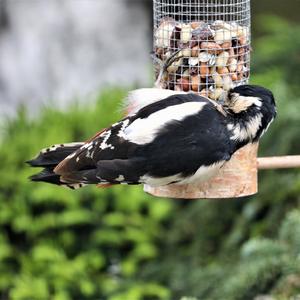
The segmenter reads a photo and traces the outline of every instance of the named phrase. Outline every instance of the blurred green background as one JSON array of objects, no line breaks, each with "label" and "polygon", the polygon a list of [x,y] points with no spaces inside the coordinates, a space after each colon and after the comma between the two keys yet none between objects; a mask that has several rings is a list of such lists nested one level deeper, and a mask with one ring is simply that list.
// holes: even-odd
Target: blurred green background
[{"label": "blurred green background", "polygon": [[[121,117],[120,103],[127,91],[116,87],[101,91],[97,101],[88,107],[76,103],[64,112],[46,107],[35,119],[27,117],[25,108],[20,107],[17,118],[8,120],[1,129],[0,160],[0,299],[35,300],[107,299],[111,300],[194,299],[248,300],[297,299],[300,295],[300,175],[299,170],[283,170],[261,171],[259,175],[259,195],[240,199],[198,200],[177,200],[156,198],[144,193],[141,187],[123,186],[104,189],[90,187],[75,191],[44,184],[31,183],[26,178],[34,172],[23,163],[35,155],[40,148],[56,143],[86,139],[98,131]],[[252,82],[269,88],[274,92],[278,107],[278,117],[261,142],[260,155],[300,154],[299,132],[300,122],[300,27],[297,21],[299,10],[291,5],[288,12],[282,10],[282,17],[270,15],[265,6],[265,0],[260,9],[255,5],[253,19],[254,31],[252,63]],[[294,17],[288,18],[290,12]]]}]

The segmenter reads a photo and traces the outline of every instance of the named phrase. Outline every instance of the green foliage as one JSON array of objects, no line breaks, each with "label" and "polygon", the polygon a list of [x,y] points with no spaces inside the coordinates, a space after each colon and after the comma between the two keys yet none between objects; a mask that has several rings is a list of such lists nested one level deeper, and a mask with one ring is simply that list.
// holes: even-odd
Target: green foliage
[{"label": "green foliage", "polygon": [[171,201],[161,199],[153,199],[142,191],[141,187],[126,187],[122,186],[111,189],[86,188],[79,191],[74,191],[45,184],[30,183],[27,178],[34,171],[23,163],[35,155],[41,147],[63,141],[68,142],[87,139],[100,129],[121,118],[120,100],[125,96],[125,91],[116,90],[103,93],[96,103],[88,108],[74,105],[66,112],[60,112],[49,108],[45,109],[41,116],[32,120],[27,117],[24,111],[20,111],[18,117],[7,124],[0,151],[1,162],[0,173],[0,288],[2,298],[21,299],[94,299],[102,297],[114,300],[123,299],[143,299],[145,295],[159,299],[168,299],[169,291],[157,282],[139,279],[138,273],[143,263],[158,256],[157,242],[162,236],[162,224],[172,209]]},{"label": "green foliage", "polygon": [[[193,202],[185,202],[176,209],[176,217],[171,220],[169,228],[173,228],[164,243],[163,263],[159,265],[155,262],[151,261],[143,276],[147,277],[157,276],[161,282],[167,282],[176,299],[186,295],[200,299],[253,299],[259,295],[271,295],[276,299],[286,299],[300,294],[299,228],[300,178],[298,170],[278,170],[274,171],[262,171],[259,175],[259,195],[242,199]],[[252,83],[262,85],[269,88],[274,92],[278,108],[278,117],[260,143],[260,155],[300,154],[299,131],[300,117],[299,84],[298,86],[300,65],[299,56],[300,27],[295,25],[291,26],[282,20],[264,17],[260,24],[265,33],[254,45]]]},{"label": "green foliage", "polygon": [[[259,194],[253,197],[230,200],[204,200],[200,201],[159,199],[145,194],[140,187],[122,186],[105,189],[90,187],[75,191],[44,184],[29,182],[27,178],[33,171],[23,163],[36,154],[40,148],[56,143],[88,139],[97,131],[121,117],[120,100],[126,95],[124,90],[112,89],[103,93],[94,105],[74,105],[64,112],[49,108],[44,109],[41,115],[31,120],[21,108],[17,117],[6,124],[1,137],[0,150],[0,298],[18,300],[58,300],[81,299],[137,300],[148,299],[217,300],[254,299],[260,295],[266,295],[274,299],[285,300],[300,294],[300,175],[298,170],[261,171],[259,182]],[[264,85],[274,91],[278,106],[278,117],[261,142],[260,155],[299,154],[300,90],[298,86],[300,65],[299,56],[300,28],[277,19],[264,18],[263,23],[265,35],[254,43],[252,83]]]},{"label": "green foliage", "polygon": [[[185,202],[178,205],[175,218],[171,220],[169,227],[171,231],[164,242],[163,263],[149,262],[149,266],[144,274],[145,278],[155,276],[162,282],[167,282],[175,298],[186,296],[196,297],[200,299],[252,299],[260,295],[269,295],[277,299],[287,299],[300,294],[299,228],[300,188],[299,170],[276,170],[272,171],[262,171],[259,175],[259,195],[242,199],[193,202]],[[299,132],[300,116],[299,86],[294,83],[299,81],[300,62],[299,57],[300,27],[295,25],[291,27],[286,22],[271,18],[264,18],[261,27],[267,33],[254,43],[252,83],[262,85],[269,88],[274,92],[278,108],[278,117],[260,143],[260,155],[300,154]],[[290,78],[293,73],[294,79]]]}]

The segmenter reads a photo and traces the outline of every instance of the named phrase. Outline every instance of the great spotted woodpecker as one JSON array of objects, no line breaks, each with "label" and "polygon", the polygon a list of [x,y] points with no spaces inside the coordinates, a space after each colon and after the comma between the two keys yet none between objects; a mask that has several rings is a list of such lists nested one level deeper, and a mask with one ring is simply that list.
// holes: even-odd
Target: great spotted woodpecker
[{"label": "great spotted woodpecker", "polygon": [[96,184],[103,186],[110,184],[139,184],[143,183],[153,186],[161,186],[173,183],[178,184],[192,183],[205,180],[214,175],[231,157],[233,153],[246,144],[256,142],[262,135],[276,116],[276,108],[273,94],[268,90],[262,87],[251,85],[243,85],[230,90],[223,106],[211,100],[193,93],[187,93],[156,89],[144,89],[133,91],[129,96],[133,103],[142,103],[142,108],[133,107],[133,113],[97,134],[87,142],[55,145],[41,151],[36,158],[28,162],[32,167],[44,167],[43,171],[31,177],[32,181],[42,181],[74,188],[78,188],[88,184]]}]

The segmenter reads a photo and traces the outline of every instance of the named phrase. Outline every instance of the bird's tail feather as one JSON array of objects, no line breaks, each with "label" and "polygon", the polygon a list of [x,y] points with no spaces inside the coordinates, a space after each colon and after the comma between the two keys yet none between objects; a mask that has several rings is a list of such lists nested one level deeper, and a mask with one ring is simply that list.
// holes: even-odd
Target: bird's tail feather
[{"label": "bird's tail feather", "polygon": [[84,144],[84,143],[80,142],[78,143],[58,144],[41,150],[37,157],[31,160],[27,161],[27,163],[33,167],[46,167],[55,166],[58,164],[68,156],[74,152]]},{"label": "bird's tail feather", "polygon": [[60,177],[60,176],[55,174],[52,169],[53,168],[47,167],[49,168],[45,168],[40,172],[31,176],[30,179],[33,181],[42,181],[50,183],[59,185],[61,184]]},{"label": "bird's tail feather", "polygon": [[33,181],[40,181],[47,182],[53,184],[66,186],[72,188],[79,188],[84,185],[80,183],[75,183],[69,184],[61,181],[60,175],[57,174],[53,171],[56,166],[68,156],[74,152],[81,147],[85,143],[74,143],[54,145],[48,148],[41,150],[37,157],[26,162],[33,167],[41,167],[45,169],[29,178]]}]

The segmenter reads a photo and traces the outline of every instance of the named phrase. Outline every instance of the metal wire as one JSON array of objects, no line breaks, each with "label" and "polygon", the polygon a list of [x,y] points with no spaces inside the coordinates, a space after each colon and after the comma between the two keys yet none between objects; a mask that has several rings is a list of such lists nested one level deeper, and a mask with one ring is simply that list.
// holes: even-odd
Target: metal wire
[{"label": "metal wire", "polygon": [[154,63],[156,71],[156,85],[165,88],[176,90],[193,91],[217,100],[222,98],[230,88],[248,82],[250,74],[250,0],[153,0],[154,22]]}]

